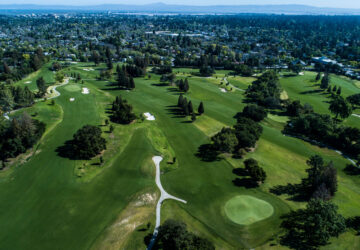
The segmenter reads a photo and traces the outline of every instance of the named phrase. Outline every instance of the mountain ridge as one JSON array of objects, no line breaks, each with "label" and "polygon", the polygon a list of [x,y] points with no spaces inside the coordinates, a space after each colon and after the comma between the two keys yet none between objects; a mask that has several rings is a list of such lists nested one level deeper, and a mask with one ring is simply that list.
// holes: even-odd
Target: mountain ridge
[{"label": "mountain ridge", "polygon": [[176,13],[197,13],[220,14],[239,14],[243,13],[266,14],[298,14],[321,15],[360,15],[360,9],[339,8],[323,7],[317,7],[306,5],[297,4],[279,5],[185,5],[167,4],[160,2],[141,5],[119,4],[82,5],[47,5],[25,4],[0,4],[0,10],[5,11],[46,11],[44,10],[53,11],[79,11],[83,12],[90,11],[102,12],[103,11],[126,12],[146,12],[159,13],[163,12]]}]

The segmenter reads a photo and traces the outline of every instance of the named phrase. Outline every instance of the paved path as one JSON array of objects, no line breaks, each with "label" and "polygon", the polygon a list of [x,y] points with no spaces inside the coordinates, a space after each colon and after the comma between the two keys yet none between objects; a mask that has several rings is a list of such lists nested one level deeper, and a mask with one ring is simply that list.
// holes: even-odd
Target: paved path
[{"label": "paved path", "polygon": [[[58,87],[64,86],[64,85],[68,84],[70,79],[69,78],[65,78],[63,83],[62,83],[58,85],[53,85],[47,88],[47,94],[49,95],[53,94],[51,92],[52,89],[55,94],[55,95],[48,98],[46,99],[53,99],[58,97],[62,94],[55,89]],[[9,112],[4,113],[4,115],[3,115],[5,119],[10,120],[9,114],[10,114],[19,110],[23,108],[21,108],[19,109],[13,110]],[[41,99],[36,99],[35,102],[43,101],[45,99],[43,98],[39,98]]]},{"label": "paved path", "polygon": [[63,86],[69,83],[69,78],[65,78],[63,83],[59,84],[60,85],[56,85],[50,86],[47,90],[47,94],[49,95],[53,94],[51,92],[52,89],[53,91],[55,94],[55,95],[48,98],[46,99],[53,99],[59,97],[61,95],[60,92],[57,91],[56,88],[59,87]]},{"label": "paved path", "polygon": [[158,187],[161,193],[160,198],[157,204],[156,209],[156,222],[154,232],[151,240],[149,245],[148,246],[148,250],[152,249],[152,248],[154,244],[158,233],[158,229],[160,225],[161,205],[165,199],[171,199],[179,201],[183,203],[187,203],[186,201],[178,198],[167,193],[163,188],[161,183],[160,174],[160,162],[164,159],[160,156],[154,156],[152,159],[156,167],[156,175],[155,180]]}]

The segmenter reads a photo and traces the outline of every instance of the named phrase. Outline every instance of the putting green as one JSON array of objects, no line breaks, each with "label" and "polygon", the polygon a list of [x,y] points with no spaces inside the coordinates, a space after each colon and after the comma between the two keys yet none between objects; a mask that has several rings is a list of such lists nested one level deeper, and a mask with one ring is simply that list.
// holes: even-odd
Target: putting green
[{"label": "putting green", "polygon": [[64,87],[67,91],[72,92],[76,92],[81,90],[81,87],[79,85],[73,84],[69,84],[71,85],[68,85]]},{"label": "putting green", "polygon": [[246,195],[239,195],[230,199],[225,205],[225,213],[230,220],[238,224],[243,225],[249,225],[251,224],[269,217],[273,214],[274,210],[271,204],[263,200],[261,200],[252,196]]}]

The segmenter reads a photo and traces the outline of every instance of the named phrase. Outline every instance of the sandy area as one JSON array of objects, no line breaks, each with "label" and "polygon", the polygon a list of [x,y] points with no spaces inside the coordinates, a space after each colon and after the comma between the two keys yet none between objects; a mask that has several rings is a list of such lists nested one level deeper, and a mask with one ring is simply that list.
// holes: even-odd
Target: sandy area
[{"label": "sandy area", "polygon": [[226,93],[227,91],[227,90],[223,88],[219,88],[221,92],[222,92]]},{"label": "sandy area", "polygon": [[82,88],[82,92],[80,93],[85,94],[89,94],[90,92],[88,88]]},{"label": "sandy area", "polygon": [[69,99],[70,101],[71,102],[75,101],[75,98],[71,98]]},{"label": "sandy area", "polygon": [[146,120],[155,120],[155,118],[151,113],[147,112],[145,113],[144,114],[145,118],[146,116]]}]

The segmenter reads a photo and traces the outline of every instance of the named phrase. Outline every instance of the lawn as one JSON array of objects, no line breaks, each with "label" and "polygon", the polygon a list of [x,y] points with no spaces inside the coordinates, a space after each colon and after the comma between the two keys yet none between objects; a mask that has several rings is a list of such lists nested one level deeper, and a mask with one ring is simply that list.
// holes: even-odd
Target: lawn
[{"label": "lawn", "polygon": [[[135,90],[127,91],[116,89],[107,81],[94,80],[104,65],[95,66],[89,63],[78,63],[63,71],[81,73],[84,84],[72,82],[59,88],[60,96],[53,107],[46,102],[38,102],[28,113],[38,112],[38,118],[44,120],[50,128],[40,142],[37,153],[26,162],[0,178],[0,219],[2,223],[0,240],[4,249],[58,249],[118,248],[125,245],[110,243],[122,241],[131,249],[146,248],[142,238],[152,230],[139,230],[149,222],[153,225],[155,221],[152,203],[132,213],[128,212],[144,193],[155,193],[154,166],[151,161],[152,155],[164,155],[165,159],[161,164],[163,186],[169,193],[187,201],[187,204],[165,200],[162,210],[162,221],[168,218],[180,219],[187,223],[190,230],[208,238],[219,248],[228,249],[253,248],[277,243],[276,236],[280,231],[281,216],[293,209],[304,207],[305,203],[293,201],[288,195],[277,196],[268,191],[273,187],[290,183],[299,183],[304,176],[308,157],[316,153],[322,155],[326,161],[333,161],[338,170],[339,178],[339,190],[334,199],[345,217],[357,215],[360,208],[360,180],[355,176],[347,176],[342,170],[349,161],[331,150],[314,146],[301,140],[284,136],[281,131],[288,118],[271,113],[262,124],[264,130],[255,150],[247,155],[258,160],[267,173],[268,179],[261,187],[252,189],[236,186],[232,181],[239,177],[232,172],[234,168],[243,167],[243,160],[229,158],[211,162],[205,162],[195,156],[199,145],[210,142],[209,137],[225,126],[232,126],[235,122],[233,116],[245,107],[243,91],[221,92],[218,83],[212,78],[189,77],[190,90],[185,96],[192,101],[194,109],[203,101],[206,112],[193,123],[188,119],[173,113],[179,94],[176,88],[159,84],[159,76],[152,74],[151,79],[137,77]],[[108,148],[104,153],[105,164],[99,167],[97,157],[90,161],[74,161],[57,156],[56,149],[70,139],[77,129],[86,124],[97,125],[101,127],[108,142]],[[271,205],[274,213],[253,224],[241,225],[234,223],[226,216],[224,208],[229,200],[239,195],[252,197]],[[326,96],[316,92],[301,93],[305,90],[317,90],[312,81],[314,74],[306,72],[305,76],[281,78],[281,84],[291,98],[312,104],[316,111],[327,113]],[[134,112],[138,115],[148,111],[156,117],[155,121],[137,121],[129,125],[115,125],[114,134],[108,133],[108,127],[104,125],[109,105],[118,94],[134,106]],[[253,78],[229,78],[230,83],[241,88],[246,88]],[[338,85],[343,84],[344,96],[358,90],[347,86],[347,80],[339,78]],[[125,222],[124,227],[117,227],[130,213],[134,221]],[[349,241],[357,240],[352,232],[343,235]],[[89,87],[90,95],[81,94],[81,87]],[[123,238],[115,237],[124,233],[125,225],[130,227]],[[341,246],[341,239],[333,239],[334,246]],[[229,71],[217,71],[218,77],[223,77]],[[356,123],[355,117],[345,120],[348,124]],[[176,71],[188,73],[193,69],[174,69]],[[171,163],[176,156],[176,164]],[[68,100],[75,97],[73,103]]]}]

